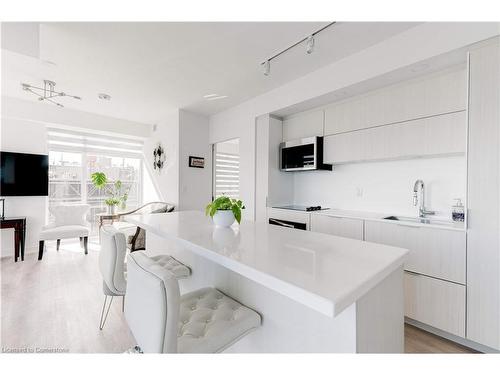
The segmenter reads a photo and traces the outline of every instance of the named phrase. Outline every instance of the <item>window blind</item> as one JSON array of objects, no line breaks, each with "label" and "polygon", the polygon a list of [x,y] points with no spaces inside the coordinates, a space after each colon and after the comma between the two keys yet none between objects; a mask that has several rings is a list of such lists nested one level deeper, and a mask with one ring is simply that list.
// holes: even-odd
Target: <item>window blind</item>
[{"label": "window blind", "polygon": [[87,152],[99,154],[103,154],[130,157],[139,157],[143,151],[143,142],[140,140],[124,138],[124,137],[95,134],[89,132],[77,131],[55,128],[48,128],[48,141],[49,149],[55,149],[63,151],[78,152]]},{"label": "window blind", "polygon": [[215,152],[215,195],[216,197],[224,195],[234,198],[239,198],[239,163],[240,165],[239,155],[225,152]]}]

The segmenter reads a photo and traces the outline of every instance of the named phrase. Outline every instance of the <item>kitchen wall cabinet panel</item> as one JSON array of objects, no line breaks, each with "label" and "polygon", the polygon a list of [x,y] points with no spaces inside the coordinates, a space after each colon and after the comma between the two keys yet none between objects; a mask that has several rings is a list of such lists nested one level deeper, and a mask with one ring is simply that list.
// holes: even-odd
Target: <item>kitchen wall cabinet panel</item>
[{"label": "kitchen wall cabinet panel", "polygon": [[283,141],[285,141],[314,136],[323,136],[324,122],[324,110],[314,110],[316,111],[305,112],[283,119]]},{"label": "kitchen wall cabinet panel", "polygon": [[325,123],[324,134],[328,135],[341,133],[383,125],[400,122],[447,113],[465,110],[466,106],[467,80],[465,67],[460,66],[444,72],[435,73],[425,77],[415,79],[373,91],[329,106],[325,108]]},{"label": "kitchen wall cabinet panel", "polygon": [[450,333],[460,337],[465,337],[465,324],[466,286],[444,281],[421,275],[405,272],[405,316]]},{"label": "kitchen wall cabinet panel", "polygon": [[498,37],[492,44],[471,51],[469,58],[470,79],[469,90],[468,169],[468,214],[467,257],[467,338],[496,349],[500,349],[500,176],[500,86],[500,43]]},{"label": "kitchen wall cabinet panel", "polygon": [[410,251],[404,269],[414,272],[459,283],[465,284],[466,262],[466,232],[414,226],[401,224],[372,221],[366,221],[364,237],[366,241],[406,248]]},{"label": "kitchen wall cabinet panel", "polygon": [[311,231],[319,232],[338,236],[361,240],[363,240],[363,220],[329,216],[317,214],[311,214]]},{"label": "kitchen wall cabinet panel", "polygon": [[341,134],[326,136],[324,140],[324,159],[325,163],[339,164],[353,162],[398,159],[416,157],[426,157],[459,154],[465,153],[466,147],[466,111],[452,113],[402,123],[355,131]]}]

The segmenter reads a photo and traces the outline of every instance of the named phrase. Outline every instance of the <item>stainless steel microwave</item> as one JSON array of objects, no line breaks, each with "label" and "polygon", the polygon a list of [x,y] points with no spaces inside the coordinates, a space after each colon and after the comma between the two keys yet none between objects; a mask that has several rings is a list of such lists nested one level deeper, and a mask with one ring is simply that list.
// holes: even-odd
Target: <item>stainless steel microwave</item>
[{"label": "stainless steel microwave", "polygon": [[310,137],[289,141],[281,143],[279,152],[280,156],[279,160],[280,164],[280,170],[285,171],[292,171],[323,170],[332,170],[332,165],[324,164],[323,161],[323,137]]}]

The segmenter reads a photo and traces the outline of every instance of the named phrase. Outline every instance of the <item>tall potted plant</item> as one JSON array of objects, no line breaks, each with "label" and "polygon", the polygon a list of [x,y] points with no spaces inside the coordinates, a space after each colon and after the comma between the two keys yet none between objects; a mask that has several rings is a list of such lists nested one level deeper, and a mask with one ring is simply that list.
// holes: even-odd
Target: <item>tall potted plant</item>
[{"label": "tall potted plant", "polygon": [[214,222],[217,226],[226,227],[230,226],[234,223],[235,219],[239,224],[241,220],[241,210],[245,208],[242,201],[230,198],[226,196],[222,195],[214,200],[214,201],[207,205],[206,210],[206,215],[211,216]]},{"label": "tall potted plant", "polygon": [[104,172],[96,172],[91,175],[91,179],[95,187],[99,189],[99,190],[103,189],[108,196],[104,201],[108,208],[108,214],[115,214],[116,206],[120,205],[122,209],[126,207],[126,202],[128,198],[129,188],[124,189],[121,180],[117,180],[110,186],[108,186],[108,181],[107,177]]}]

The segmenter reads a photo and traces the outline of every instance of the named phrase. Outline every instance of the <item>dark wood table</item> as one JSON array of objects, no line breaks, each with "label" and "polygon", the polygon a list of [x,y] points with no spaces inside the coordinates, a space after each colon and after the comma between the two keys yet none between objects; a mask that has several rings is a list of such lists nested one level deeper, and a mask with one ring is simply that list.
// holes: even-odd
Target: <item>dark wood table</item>
[{"label": "dark wood table", "polygon": [[26,228],[26,217],[7,217],[3,218],[0,218],[1,229],[14,228],[15,256],[15,262],[17,262],[20,254],[21,258],[21,261],[24,261],[25,246]]}]

